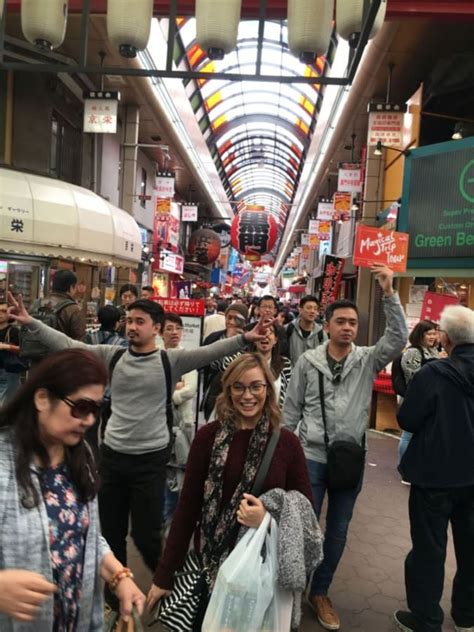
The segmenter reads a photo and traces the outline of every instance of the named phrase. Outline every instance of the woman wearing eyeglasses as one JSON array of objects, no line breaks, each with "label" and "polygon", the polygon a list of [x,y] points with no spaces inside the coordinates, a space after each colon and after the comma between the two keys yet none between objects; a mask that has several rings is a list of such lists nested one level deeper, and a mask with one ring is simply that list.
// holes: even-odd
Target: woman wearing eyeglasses
[{"label": "woman wearing eyeglasses", "polygon": [[111,584],[120,600],[122,616],[129,617],[133,604],[141,613],[145,598],[133,581],[133,575],[114,556],[100,533],[96,496],[98,481],[91,451],[84,439],[85,431],[96,422],[108,377],[104,365],[89,352],[81,350],[68,350],[52,355],[36,367],[12,401],[0,411],[0,613],[0,631],[5,632],[98,632],[103,629],[104,619],[101,579]]},{"label": "woman wearing eyeglasses", "polygon": [[[150,608],[173,588],[173,574],[182,567],[193,534],[198,527],[201,535],[201,549],[205,563],[215,580],[219,565],[232,549],[231,545],[219,559],[214,559],[213,549],[218,548],[228,533],[240,524],[249,527],[258,527],[265,516],[266,510],[260,499],[249,494],[272,430],[280,428],[281,414],[275,395],[274,378],[267,361],[258,353],[247,353],[237,358],[225,371],[222,378],[223,388],[216,402],[216,421],[209,423],[198,432],[193,442],[188,460],[183,488],[163,555],[156,571],[147,601]],[[277,488],[287,491],[296,490],[311,500],[312,494],[304,456],[297,436],[282,427],[278,442],[261,493]],[[200,622],[196,621],[194,630],[201,630]]]}]

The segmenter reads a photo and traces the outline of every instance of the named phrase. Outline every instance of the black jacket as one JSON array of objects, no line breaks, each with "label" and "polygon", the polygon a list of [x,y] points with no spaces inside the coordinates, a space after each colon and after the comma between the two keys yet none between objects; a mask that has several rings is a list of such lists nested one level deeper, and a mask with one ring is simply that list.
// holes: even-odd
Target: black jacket
[{"label": "black jacket", "polygon": [[437,360],[429,362],[416,373],[411,380],[404,399],[397,416],[401,428],[414,434],[399,467],[404,480],[423,487],[442,488],[469,486],[474,485],[474,344],[456,346],[448,359]]}]

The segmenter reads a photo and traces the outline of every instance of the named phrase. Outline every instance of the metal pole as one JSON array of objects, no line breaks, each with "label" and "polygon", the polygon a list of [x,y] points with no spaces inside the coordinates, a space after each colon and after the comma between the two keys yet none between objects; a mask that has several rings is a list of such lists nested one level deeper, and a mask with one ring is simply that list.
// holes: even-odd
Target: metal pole
[{"label": "metal pole", "polygon": [[167,52],[167,56],[166,69],[168,72],[172,71],[172,66],[174,55],[174,49],[176,29],[177,5],[177,0],[170,0],[170,12],[168,30]]},{"label": "metal pole", "polygon": [[[3,63],[4,55],[6,20],[8,2],[4,1],[3,11],[0,20],[0,67]],[[4,0],[0,0],[1,3]]]},{"label": "metal pole", "polygon": [[[355,53],[351,61],[347,77],[348,81],[348,84],[351,84],[354,78],[365,48],[379,8],[381,4],[382,0],[373,0],[367,13],[364,13],[364,22]],[[366,4],[367,0],[364,0]]]},{"label": "metal pole", "polygon": [[258,38],[257,51],[256,72],[256,76],[259,77],[261,76],[261,67],[263,44],[264,35],[265,27],[266,5],[266,0],[260,0],[259,9],[259,21]]},{"label": "metal pole", "polygon": [[83,4],[81,20],[80,41],[80,50],[79,63],[82,67],[87,65],[88,43],[89,15],[90,17],[90,0],[83,0]]}]

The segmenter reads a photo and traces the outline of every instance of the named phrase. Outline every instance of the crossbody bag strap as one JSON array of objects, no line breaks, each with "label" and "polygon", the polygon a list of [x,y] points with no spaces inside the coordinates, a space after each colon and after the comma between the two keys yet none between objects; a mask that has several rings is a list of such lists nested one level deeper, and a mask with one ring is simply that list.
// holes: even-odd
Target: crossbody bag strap
[{"label": "crossbody bag strap", "polygon": [[[256,475],[255,480],[250,493],[254,496],[258,497],[260,494],[270,466],[280,435],[280,430],[273,430],[267,445]],[[228,545],[234,541],[241,526],[239,523],[236,523],[229,531],[220,544],[213,551],[213,556],[219,558],[221,554],[225,551]]]},{"label": "crossbody bag strap", "polygon": [[319,391],[321,410],[324,428],[324,439],[327,448],[329,445],[329,439],[327,431],[327,427],[325,405],[324,380],[324,376],[322,372],[318,368],[319,387]]},{"label": "crossbody bag strap", "polygon": [[166,420],[169,432],[170,440],[171,444],[173,437],[173,430],[174,420],[172,402],[171,379],[171,367],[168,356],[165,350],[161,349],[160,352],[162,362],[165,375],[166,389]]}]

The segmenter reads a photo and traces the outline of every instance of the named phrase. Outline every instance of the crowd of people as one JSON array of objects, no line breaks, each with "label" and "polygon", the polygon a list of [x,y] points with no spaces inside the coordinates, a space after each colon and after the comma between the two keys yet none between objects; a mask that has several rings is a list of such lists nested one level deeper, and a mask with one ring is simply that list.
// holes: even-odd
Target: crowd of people
[{"label": "crowd of people", "polygon": [[[43,360],[33,362],[22,385],[19,379],[3,390],[3,407],[0,413],[0,630],[89,632],[101,630],[104,624],[103,596],[111,613],[120,612],[125,620],[170,599],[190,546],[198,551],[207,574],[190,630],[200,631],[218,571],[246,529],[257,529],[269,511],[302,560],[308,601],[323,629],[338,630],[342,623],[328,593],[345,548],[354,508],[363,484],[370,401],[375,375],[400,356],[407,387],[397,415],[403,433],[399,469],[404,481],[411,485],[409,500],[412,546],[405,565],[408,610],[395,612],[395,622],[406,632],[442,632],[443,613],[440,607],[448,526],[451,522],[457,563],[451,610],[458,631],[474,630],[474,311],[462,306],[446,307],[439,324],[421,320],[408,336],[405,316],[389,268],[374,265],[373,272],[382,292],[386,326],[383,334],[373,347],[356,345],[360,314],[354,301],[336,299],[322,315],[316,296],[303,296],[296,312],[269,294],[252,301],[207,299],[203,345],[191,350],[182,348],[183,320],[152,299],[153,288],[124,285],[120,291],[120,306],[105,305],[97,313],[101,329],[86,336],[73,302],[75,277],[70,271],[55,275],[53,321],[39,318],[39,306],[26,310],[19,296],[0,306],[0,353],[3,373],[8,373],[5,353],[20,363],[17,351],[21,344],[18,327],[49,351]],[[154,580],[145,598],[127,565],[127,535],[131,536]],[[292,630],[299,626],[302,585],[290,578],[284,587],[294,594]],[[201,398],[205,422],[196,433],[195,398]],[[318,525],[325,499],[324,539]],[[282,506],[299,517],[285,522]],[[257,493],[253,485],[265,466]],[[298,538],[299,529],[313,544]]]}]

